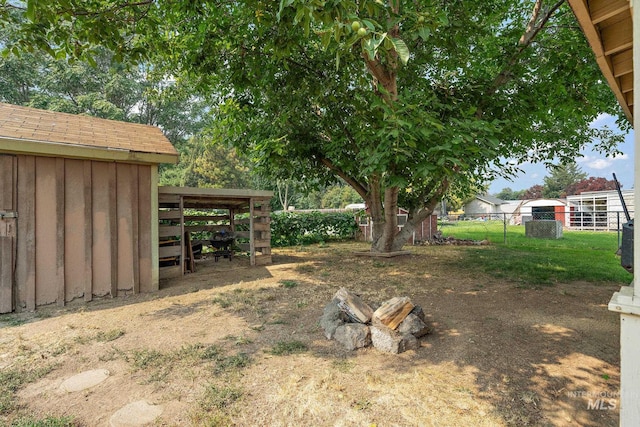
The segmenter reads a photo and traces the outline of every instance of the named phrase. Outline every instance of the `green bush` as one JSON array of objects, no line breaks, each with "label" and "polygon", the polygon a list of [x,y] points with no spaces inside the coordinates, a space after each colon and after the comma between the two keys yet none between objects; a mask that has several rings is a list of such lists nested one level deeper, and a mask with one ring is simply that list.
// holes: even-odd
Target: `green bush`
[{"label": "green bush", "polygon": [[311,212],[275,212],[271,214],[271,246],[277,247],[301,245],[325,242],[331,240],[339,240],[352,239],[358,230],[358,226],[354,217],[353,213],[341,212],[322,213],[317,211]]}]

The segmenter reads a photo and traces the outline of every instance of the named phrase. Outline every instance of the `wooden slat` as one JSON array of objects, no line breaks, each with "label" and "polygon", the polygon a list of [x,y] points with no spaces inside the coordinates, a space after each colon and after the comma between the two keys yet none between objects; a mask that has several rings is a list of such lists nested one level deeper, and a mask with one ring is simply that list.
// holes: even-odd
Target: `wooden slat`
[{"label": "wooden slat", "polygon": [[240,251],[245,252],[249,252],[250,250],[250,244],[248,243],[236,243],[236,244],[240,250]]},{"label": "wooden slat", "polygon": [[14,170],[14,164],[16,160],[15,156],[5,155],[0,155],[0,211],[15,211],[14,193],[15,191]]},{"label": "wooden slat", "polygon": [[93,294],[93,284],[92,280],[93,276],[93,258],[92,243],[93,239],[92,232],[93,228],[92,223],[92,164],[91,160],[85,160],[83,163],[84,188],[83,186],[84,210],[84,224],[85,228],[84,235],[85,239],[84,243],[85,251],[84,267],[85,273],[85,281],[84,300],[88,302],[92,300]]},{"label": "wooden slat", "polygon": [[58,200],[56,158],[35,157],[35,274],[35,306],[54,303],[58,300],[59,280],[57,276],[58,244],[58,217],[57,208]]},{"label": "wooden slat", "polygon": [[169,220],[173,219],[174,220],[179,220],[180,218],[180,211],[178,210],[160,210],[158,214],[158,218],[161,220]]},{"label": "wooden slat", "polygon": [[630,5],[628,0],[589,0],[589,8],[591,16],[591,21],[595,24],[599,23],[623,12],[629,10]]},{"label": "wooden slat", "polygon": [[235,224],[238,225],[248,225],[250,223],[250,219],[248,218],[243,218],[245,219],[235,220]]},{"label": "wooden slat", "polygon": [[67,159],[65,163],[65,169],[64,228],[65,234],[64,238],[65,252],[64,262],[65,266],[65,301],[69,301],[75,298],[84,296],[87,291],[87,281],[90,281],[91,275],[87,276],[86,261],[86,256],[91,253],[90,247],[87,243],[87,235],[91,236],[91,216],[90,209],[87,216],[85,191],[87,187],[84,165],[86,161]]},{"label": "wooden slat", "polygon": [[629,16],[619,22],[602,29],[601,33],[605,55],[609,56],[614,54],[631,48],[633,44],[633,34],[631,17]]},{"label": "wooden slat", "polygon": [[250,216],[249,214],[250,219],[249,242],[250,248],[249,253],[250,251],[250,265],[252,266],[256,265],[255,242],[254,224],[255,220],[255,215],[256,213],[254,205],[254,201],[255,200],[251,199],[249,204]]},{"label": "wooden slat", "polygon": [[[13,260],[14,262],[13,243],[16,236],[9,236],[7,232],[9,227],[15,227],[15,219],[0,219],[0,228],[5,229],[0,231],[0,266],[2,267],[0,270],[0,313],[10,313],[13,309]],[[7,224],[11,221],[11,225]]]},{"label": "wooden slat", "polygon": [[611,56],[611,61],[613,69],[613,73],[615,77],[619,77],[625,74],[633,72],[633,59],[632,50],[630,49]]},{"label": "wooden slat", "polygon": [[164,258],[181,256],[182,252],[182,250],[181,245],[177,245],[173,246],[161,246],[159,249],[159,256],[161,259]]},{"label": "wooden slat", "polygon": [[270,247],[270,240],[254,240],[254,247],[259,248]]},{"label": "wooden slat", "polygon": [[625,93],[629,92],[633,90],[633,74],[624,74],[626,75],[622,75],[619,79],[620,83],[620,87],[623,93]]},{"label": "wooden slat", "polygon": [[64,218],[65,214],[65,183],[65,160],[59,157],[55,159],[55,169],[56,183],[55,187],[56,201],[55,209],[56,223],[56,236],[55,275],[55,280],[58,292],[57,299],[57,306],[65,306],[65,247],[64,243],[65,239],[65,222]]},{"label": "wooden slat", "polygon": [[[109,163],[108,168],[108,186],[109,208],[109,214],[108,219],[110,223],[110,229],[113,237],[118,235],[117,206],[117,167],[116,163]],[[117,296],[118,282],[118,265],[117,261],[118,257],[117,250],[118,250],[117,239],[110,239],[110,248],[111,270],[110,274],[111,278],[110,294],[112,298]]]},{"label": "wooden slat", "polygon": [[159,226],[159,237],[165,237],[180,236],[180,233],[182,229],[181,226]]},{"label": "wooden slat", "polygon": [[224,230],[229,230],[229,226],[223,225],[185,225],[184,228],[186,231],[193,232],[216,232]]},{"label": "wooden slat", "polygon": [[116,230],[113,229],[113,224],[110,218],[111,213],[110,182],[110,173],[109,164],[105,162],[94,161],[92,164],[92,183],[101,183],[101,185],[92,185],[92,282],[93,284],[92,291],[94,295],[101,296],[108,295],[111,291],[113,263],[111,247],[112,236],[116,234]]},{"label": "wooden slat", "polygon": [[254,230],[259,231],[270,231],[270,223],[255,223],[254,226]]},{"label": "wooden slat", "polygon": [[35,184],[35,156],[18,156],[18,192],[17,205],[19,217],[17,234],[21,237],[17,239],[16,280],[17,288],[16,305],[16,310],[21,311],[23,307],[30,311],[35,310]]},{"label": "wooden slat", "polygon": [[208,215],[210,216],[202,215],[185,215],[184,218],[185,221],[230,221],[230,216],[228,215]]},{"label": "wooden slat", "polygon": [[139,214],[138,218],[139,228],[139,292],[150,292],[155,290],[153,283],[152,272],[153,268],[152,261],[152,249],[155,244],[152,240],[152,211],[151,192],[154,191],[151,180],[151,167],[144,165],[138,166],[138,204]]},{"label": "wooden slat", "polygon": [[160,193],[158,196],[158,201],[161,206],[161,208],[163,203],[170,204],[178,204],[180,201],[180,196],[176,195],[164,194]]},{"label": "wooden slat", "polygon": [[235,234],[236,238],[249,238],[250,236],[250,232],[248,231],[236,231]]}]

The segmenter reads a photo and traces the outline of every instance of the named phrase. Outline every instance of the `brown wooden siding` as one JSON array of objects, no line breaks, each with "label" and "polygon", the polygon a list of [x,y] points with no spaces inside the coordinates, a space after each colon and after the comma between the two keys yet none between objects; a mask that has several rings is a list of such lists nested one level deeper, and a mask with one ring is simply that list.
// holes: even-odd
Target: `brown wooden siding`
[{"label": "brown wooden siding", "polygon": [[[17,235],[15,289],[16,309],[34,310],[36,306],[53,303],[62,304],[76,298],[83,298],[88,301],[95,296],[113,296],[136,292],[157,290],[157,283],[153,283],[152,265],[151,218],[152,166],[107,162],[17,155],[16,197],[17,201]],[[0,184],[6,186],[8,180],[2,175]],[[0,201],[4,202],[5,190]]]}]

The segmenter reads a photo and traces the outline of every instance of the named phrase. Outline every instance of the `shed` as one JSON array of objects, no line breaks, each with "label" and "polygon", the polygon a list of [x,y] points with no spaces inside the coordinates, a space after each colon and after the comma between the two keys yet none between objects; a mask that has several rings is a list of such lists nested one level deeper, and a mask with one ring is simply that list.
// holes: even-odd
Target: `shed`
[{"label": "shed", "polygon": [[75,298],[90,300],[95,296],[115,296],[157,290],[159,286],[157,168],[159,163],[178,162],[178,153],[157,127],[35,109],[0,103],[0,313],[24,310],[34,310],[37,306],[54,303],[62,305]]}]

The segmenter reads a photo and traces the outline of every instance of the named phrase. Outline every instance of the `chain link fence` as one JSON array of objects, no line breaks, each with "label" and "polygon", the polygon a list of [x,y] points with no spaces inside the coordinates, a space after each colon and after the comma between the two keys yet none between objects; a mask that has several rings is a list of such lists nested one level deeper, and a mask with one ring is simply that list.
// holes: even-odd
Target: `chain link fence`
[{"label": "chain link fence", "polygon": [[[478,230],[485,228],[487,223],[491,223],[493,230],[500,222],[502,224],[504,243],[507,243],[509,231],[513,232],[528,221],[558,221],[566,232],[577,231],[606,232],[613,232],[618,234],[618,243],[620,243],[623,225],[628,222],[625,212],[619,211],[602,211],[549,210],[547,211],[535,211],[517,214],[509,213],[490,213],[484,212],[472,213],[468,212],[458,215],[450,215],[439,218],[440,228],[444,234],[448,232],[447,225],[452,226],[459,222],[464,222],[467,228],[474,228],[473,223],[477,224]],[[634,213],[630,211],[629,216],[633,217]]]}]

